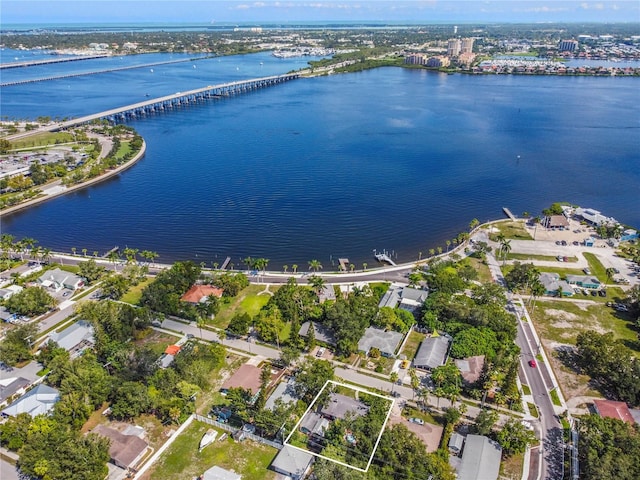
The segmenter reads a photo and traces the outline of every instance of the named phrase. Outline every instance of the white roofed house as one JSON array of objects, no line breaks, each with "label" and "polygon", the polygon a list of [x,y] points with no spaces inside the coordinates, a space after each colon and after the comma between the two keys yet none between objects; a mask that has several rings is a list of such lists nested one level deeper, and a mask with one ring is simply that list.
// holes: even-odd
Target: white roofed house
[{"label": "white roofed house", "polygon": [[81,320],[59,332],[52,332],[49,336],[49,340],[53,341],[60,347],[68,351],[72,359],[81,355],[87,348],[91,348],[95,345],[94,328],[87,320]]},{"label": "white roofed house", "polygon": [[468,435],[464,444],[462,459],[458,472],[458,480],[495,480],[499,477],[502,449],[499,444],[491,440],[487,437],[478,435]]},{"label": "white roofed house", "polygon": [[57,268],[55,269],[49,270],[42,274],[38,279],[38,283],[42,286],[57,292],[65,288],[71,290],[76,290],[84,285],[84,280],[79,276],[69,272]]},{"label": "white roofed house", "polygon": [[270,468],[276,472],[286,476],[294,480],[299,480],[305,478],[309,471],[313,461],[314,457],[311,453],[306,452],[288,445],[284,445],[272,462]]},{"label": "white roofed house", "polygon": [[389,357],[395,357],[395,354],[404,337],[403,333],[392,331],[386,331],[372,327],[367,327],[363,336],[358,343],[358,350],[368,354],[372,348],[377,348],[382,356]]},{"label": "white roofed house", "polygon": [[29,391],[0,412],[4,416],[16,416],[21,413],[27,413],[33,417],[42,414],[48,414],[60,398],[59,391],[44,384],[40,384]]}]

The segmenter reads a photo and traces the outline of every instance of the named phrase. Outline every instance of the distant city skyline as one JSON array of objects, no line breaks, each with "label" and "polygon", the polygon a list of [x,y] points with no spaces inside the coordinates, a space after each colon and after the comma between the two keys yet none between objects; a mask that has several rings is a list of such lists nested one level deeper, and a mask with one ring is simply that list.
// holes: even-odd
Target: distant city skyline
[{"label": "distant city skyline", "polygon": [[640,22],[640,3],[636,0],[563,1],[547,0],[522,1],[518,0],[486,1],[453,0],[441,1],[401,0],[397,1],[381,0],[263,0],[259,1],[233,0],[212,1],[208,0],[62,0],[4,0],[2,6],[2,24],[42,24],[47,25],[89,23],[101,24],[118,23],[191,23],[195,24],[300,22],[309,21],[439,23],[533,23],[556,22],[623,22],[627,23]]}]

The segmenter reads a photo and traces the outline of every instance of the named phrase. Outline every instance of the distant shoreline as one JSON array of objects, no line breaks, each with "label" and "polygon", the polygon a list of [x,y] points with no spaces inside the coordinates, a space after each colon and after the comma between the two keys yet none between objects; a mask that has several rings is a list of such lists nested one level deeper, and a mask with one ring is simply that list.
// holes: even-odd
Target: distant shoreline
[{"label": "distant shoreline", "polygon": [[0,210],[2,216],[13,213],[17,211],[31,207],[57,197],[79,190],[108,179],[130,168],[142,158],[146,151],[146,143],[143,138],[142,146],[139,151],[135,154],[133,158],[112,170],[110,169],[99,175],[93,178],[67,188],[64,190],[53,194],[31,199],[29,201]]}]

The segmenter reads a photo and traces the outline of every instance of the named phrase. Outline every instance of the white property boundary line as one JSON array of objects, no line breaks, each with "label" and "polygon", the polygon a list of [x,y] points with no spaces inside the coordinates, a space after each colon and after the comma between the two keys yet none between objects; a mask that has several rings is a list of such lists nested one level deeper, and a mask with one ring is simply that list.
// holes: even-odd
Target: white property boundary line
[{"label": "white property boundary line", "polygon": [[[331,380],[327,380],[324,386],[316,396],[308,408],[284,441],[284,444],[290,447],[306,453],[364,473],[368,471],[387,423],[394,404],[394,399],[390,397],[384,396],[356,386],[341,383]],[[360,392],[369,395],[375,396],[389,401],[390,405],[379,434],[374,445],[372,452],[365,469],[359,468],[341,461],[315,453],[311,451],[296,446],[289,443],[291,437],[298,429],[300,424],[310,411],[326,388],[328,384],[339,386]]]}]

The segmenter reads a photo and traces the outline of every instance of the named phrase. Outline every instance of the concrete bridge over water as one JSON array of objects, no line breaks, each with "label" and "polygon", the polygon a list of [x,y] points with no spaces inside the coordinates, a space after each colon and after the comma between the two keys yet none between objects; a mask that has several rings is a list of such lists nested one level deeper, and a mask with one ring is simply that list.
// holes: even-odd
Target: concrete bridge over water
[{"label": "concrete bridge over water", "polygon": [[227,97],[233,95],[240,94],[279,84],[299,78],[301,73],[292,73],[288,74],[244,80],[209,86],[152,99],[108,110],[85,116],[44,126],[38,129],[6,137],[8,141],[26,137],[41,132],[48,132],[61,130],[78,125],[89,123],[96,120],[105,119],[113,123],[125,122],[132,119],[139,118],[168,111],[192,104],[197,104],[214,99]]}]

